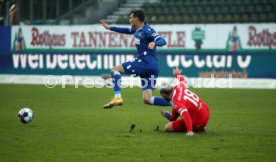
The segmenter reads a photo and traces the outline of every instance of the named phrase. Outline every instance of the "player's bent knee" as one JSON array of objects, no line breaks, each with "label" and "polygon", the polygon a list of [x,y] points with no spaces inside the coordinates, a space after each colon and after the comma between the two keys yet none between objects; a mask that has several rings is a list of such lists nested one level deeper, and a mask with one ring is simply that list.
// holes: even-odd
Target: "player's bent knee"
[{"label": "player's bent knee", "polygon": [[172,126],[172,122],[170,122],[166,124],[164,129],[166,133],[167,132],[173,132],[174,130]]},{"label": "player's bent knee", "polygon": [[111,70],[112,71],[117,70],[116,67],[112,67]]},{"label": "player's bent knee", "polygon": [[122,65],[117,65],[119,66],[115,66],[111,68],[111,71],[118,71],[120,74],[124,74],[125,73],[124,69]]},{"label": "player's bent knee", "polygon": [[151,99],[149,98],[143,98],[144,104],[151,104]]},{"label": "player's bent knee", "polygon": [[117,71],[119,70],[114,70],[112,69],[111,73],[111,77],[114,77],[114,75],[121,75],[121,72]]}]

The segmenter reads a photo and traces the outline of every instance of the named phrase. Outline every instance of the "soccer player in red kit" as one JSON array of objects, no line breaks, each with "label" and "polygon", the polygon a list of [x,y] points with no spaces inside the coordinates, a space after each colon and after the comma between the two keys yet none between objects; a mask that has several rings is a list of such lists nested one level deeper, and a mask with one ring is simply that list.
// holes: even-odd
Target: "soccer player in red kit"
[{"label": "soccer player in red kit", "polygon": [[[181,70],[177,68],[173,69],[173,73],[178,80],[179,84],[172,88],[163,88],[159,91],[162,97],[168,100],[172,100],[173,103],[172,108],[172,112],[170,113],[167,111],[161,110],[161,114],[169,120],[170,122],[165,125],[165,131],[170,132],[183,132],[181,131],[187,132],[186,135],[193,136],[195,132],[200,132],[205,131],[205,126],[207,125],[209,118],[209,109],[206,103],[205,103],[194,93],[186,88],[186,81],[184,77],[179,74],[181,74]],[[180,115],[182,118],[177,120]]]}]

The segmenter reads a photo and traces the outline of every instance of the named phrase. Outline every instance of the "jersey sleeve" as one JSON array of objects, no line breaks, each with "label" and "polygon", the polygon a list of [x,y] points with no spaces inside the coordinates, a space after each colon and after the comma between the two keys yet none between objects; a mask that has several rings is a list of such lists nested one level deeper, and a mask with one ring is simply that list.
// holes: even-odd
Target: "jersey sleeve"
[{"label": "jersey sleeve", "polygon": [[125,34],[134,34],[136,30],[134,29],[136,28],[127,28],[121,27],[111,26],[110,29],[112,31]]},{"label": "jersey sleeve", "polygon": [[176,104],[174,108],[177,109],[178,112],[184,121],[187,131],[187,132],[192,131],[193,131],[192,122],[192,120],[188,112],[188,110],[186,106],[183,104],[180,103]]},{"label": "jersey sleeve", "polygon": [[155,30],[151,29],[150,29],[147,31],[146,32],[147,39],[151,42],[155,42],[156,46],[162,46],[166,45],[166,43],[165,39],[158,34],[157,34]]}]

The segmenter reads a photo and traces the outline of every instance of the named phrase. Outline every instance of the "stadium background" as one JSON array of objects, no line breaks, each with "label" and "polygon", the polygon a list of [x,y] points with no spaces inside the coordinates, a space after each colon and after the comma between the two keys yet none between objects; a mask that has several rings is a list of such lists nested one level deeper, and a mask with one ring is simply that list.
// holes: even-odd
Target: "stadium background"
[{"label": "stadium background", "polygon": [[[146,15],[146,21],[156,29],[167,41],[168,45],[158,49],[160,69],[160,82],[167,81],[170,76],[170,68],[177,66],[185,68],[185,75],[190,78],[210,78],[213,73],[214,78],[234,78],[232,87],[243,88],[275,88],[275,79],[276,75],[274,62],[276,61],[275,52],[275,2],[267,0],[263,1],[246,1],[236,0],[232,2],[226,2],[222,0],[185,1],[177,0],[167,1],[163,0],[159,1],[150,0],[140,1],[107,0],[99,1],[73,1],[42,1],[31,0],[26,3],[21,1],[4,1],[6,6],[1,9],[7,12],[3,22],[5,27],[1,29],[1,64],[0,73],[9,75],[1,75],[3,82],[9,82],[20,83],[24,75],[24,82],[33,82],[36,75],[71,75],[75,77],[84,76],[97,76],[108,73],[110,68],[125,61],[134,58],[136,53],[133,36],[129,36],[105,31],[97,21],[103,18],[107,23],[128,26],[128,13],[133,8],[143,8]],[[21,74],[11,79],[10,74]],[[40,84],[44,81],[34,80]],[[12,23],[16,25],[10,26],[6,25]],[[198,85],[190,85],[196,87]]]},{"label": "stadium background", "polygon": [[[271,105],[275,105],[276,71],[275,67],[276,57],[276,0],[235,0],[231,1],[217,0],[60,0],[1,0],[0,21],[0,64],[1,104],[1,121],[6,124],[1,127],[1,141],[0,159],[7,161],[15,161],[25,154],[33,156],[32,161],[40,161],[51,160],[62,161],[66,160],[73,161],[80,159],[84,161],[114,159],[120,161],[128,161],[177,160],[181,157],[169,157],[182,152],[166,153],[162,140],[168,139],[167,144],[177,142],[177,147],[189,148],[201,142],[203,148],[192,149],[184,156],[189,160],[201,161],[199,157],[205,157],[204,161],[252,161],[256,160],[275,161],[275,111]],[[147,22],[167,40],[168,45],[158,49],[158,56],[160,67],[160,76],[158,86],[165,82],[172,82],[171,69],[176,66],[180,67],[188,79],[190,87],[206,87],[211,89],[194,89],[200,96],[202,95],[213,108],[211,112],[214,117],[211,121],[208,135],[200,135],[191,141],[180,135],[171,135],[159,134],[150,130],[157,125],[161,127],[165,122],[159,115],[160,108],[155,107],[150,111],[138,101],[140,90],[136,88],[124,90],[126,103],[124,109],[114,110],[112,115],[100,110],[102,104],[113,92],[108,89],[88,89],[67,87],[63,91],[60,85],[52,89],[47,89],[44,85],[45,77],[49,75],[57,77],[60,84],[61,76],[66,75],[66,83],[74,85],[75,79],[96,78],[109,73],[111,67],[136,56],[133,37],[106,31],[97,21],[101,19],[110,24],[128,26],[128,12],[134,8],[142,8],[145,13]],[[25,106],[31,107],[39,115],[30,126],[24,127],[14,119],[16,111]],[[35,142],[28,142],[30,149],[19,148],[17,132],[24,132],[23,138],[33,138]],[[55,147],[48,158],[44,158],[39,150],[39,140],[47,151],[54,145],[47,145],[50,139],[56,142]],[[216,81],[225,81],[232,84],[197,85],[201,81],[207,80],[212,77]],[[128,126],[134,122],[138,125],[138,130],[128,134]],[[72,125],[75,129],[68,132],[66,123],[60,123],[60,117]],[[114,118],[114,123],[106,121],[99,123],[106,116]],[[59,132],[55,135],[41,136],[43,132],[50,133]],[[86,130],[91,138],[78,134]],[[73,147],[70,143],[78,143],[82,149]],[[120,116],[126,120],[125,124],[120,123]],[[90,146],[87,141],[103,147]],[[144,147],[148,147],[149,151],[140,151]],[[149,144],[141,143],[139,139],[145,140]],[[56,156],[55,151],[60,152],[60,156]],[[135,153],[126,152],[127,148]],[[122,145],[122,141],[126,141],[126,146]],[[71,159],[69,154],[76,154]],[[129,80],[128,75],[122,79]],[[95,123],[96,127],[87,125]],[[12,153],[17,155],[10,159]],[[107,129],[101,129],[96,126],[101,126]],[[73,116],[77,113],[81,118]],[[87,127],[95,130],[87,131]],[[66,134],[71,132],[74,137]],[[119,148],[124,148],[121,154]],[[92,115],[93,121],[87,114]],[[81,139],[76,142],[75,137]],[[112,154],[108,159],[108,152]],[[193,154],[197,149],[199,153]],[[269,128],[263,131],[263,127]],[[101,134],[107,134],[101,138]],[[109,141],[104,144],[103,140]],[[107,154],[103,153],[106,148]],[[61,129],[51,129],[56,127]]]}]

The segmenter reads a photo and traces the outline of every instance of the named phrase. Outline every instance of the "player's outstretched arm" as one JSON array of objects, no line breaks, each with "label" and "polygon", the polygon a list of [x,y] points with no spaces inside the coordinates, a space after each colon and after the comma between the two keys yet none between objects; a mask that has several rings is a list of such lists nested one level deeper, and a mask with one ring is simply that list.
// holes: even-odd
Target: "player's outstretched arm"
[{"label": "player's outstretched arm", "polygon": [[99,20],[99,21],[105,29],[110,30],[110,26],[102,20]]},{"label": "player's outstretched arm", "polygon": [[187,87],[187,82],[185,78],[184,76],[183,78],[182,74],[181,76],[182,70],[177,67],[174,69],[173,70],[173,75],[178,79],[179,83],[180,84],[186,87]]},{"label": "player's outstretched arm", "polygon": [[135,29],[133,28],[127,28],[119,27],[111,26],[106,23],[102,20],[99,20],[99,21],[105,29],[120,33],[127,34],[131,34],[135,33]]}]

